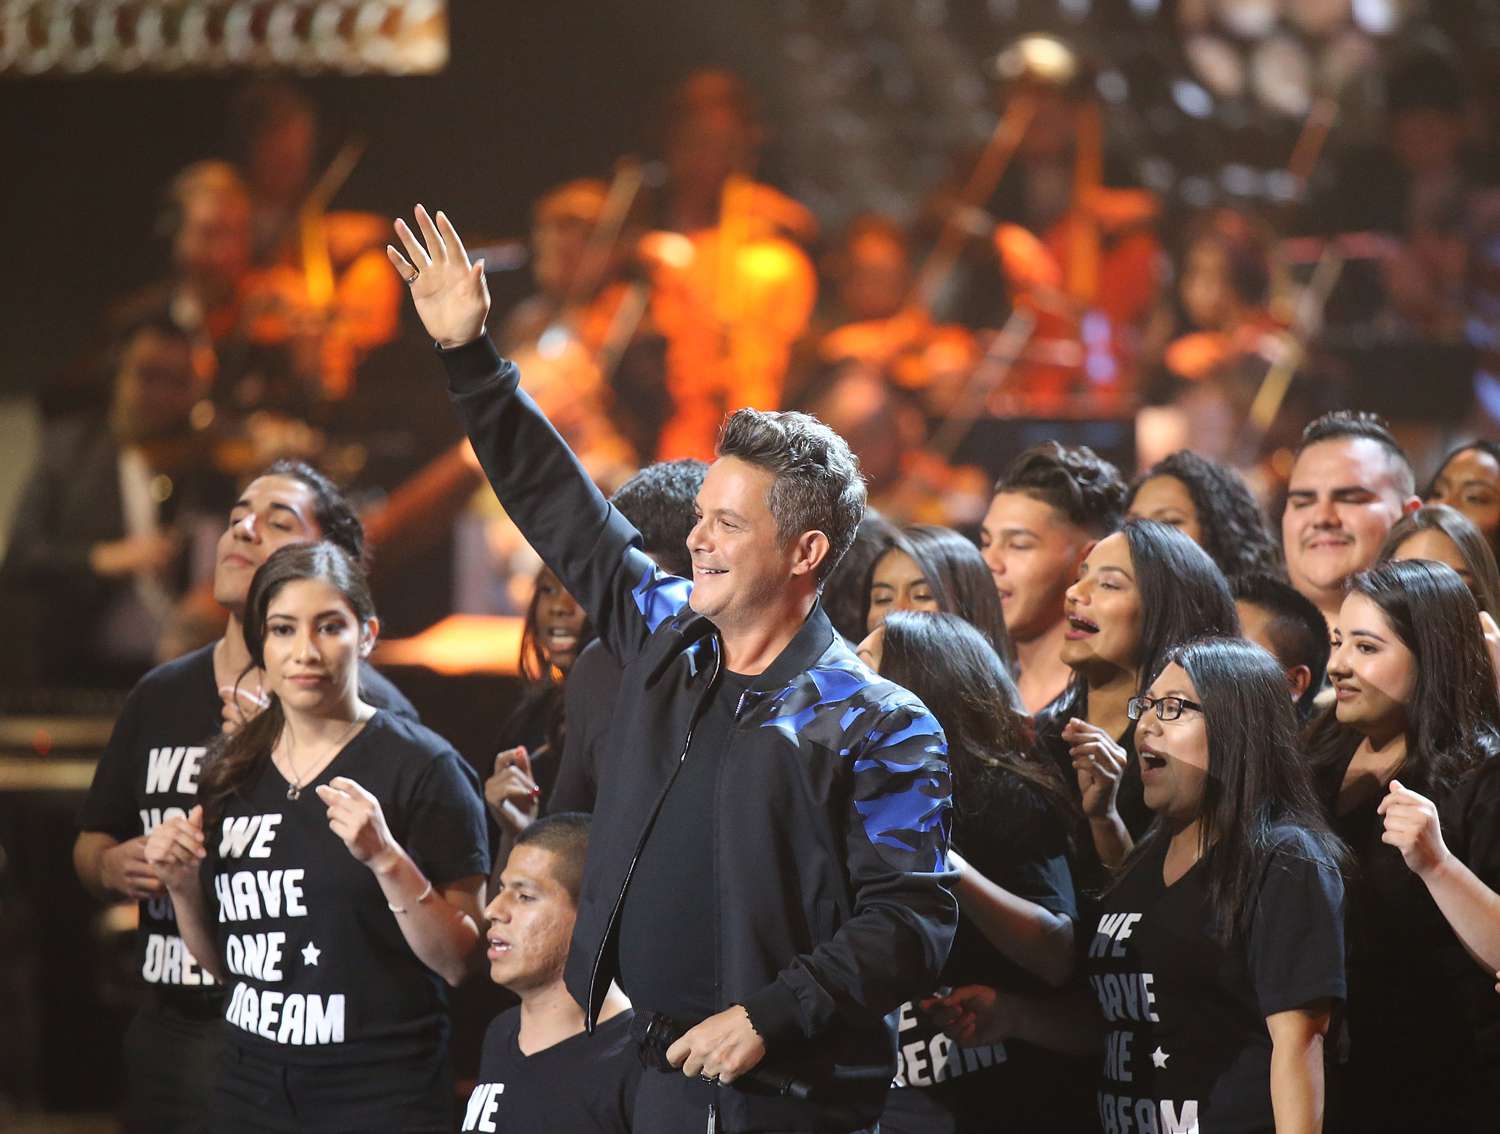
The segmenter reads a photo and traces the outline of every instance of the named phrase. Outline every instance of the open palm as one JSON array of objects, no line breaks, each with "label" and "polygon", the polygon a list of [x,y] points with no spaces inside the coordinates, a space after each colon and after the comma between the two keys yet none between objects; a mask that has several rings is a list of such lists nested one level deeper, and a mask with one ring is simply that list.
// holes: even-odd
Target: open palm
[{"label": "open palm", "polygon": [[401,218],[393,225],[407,255],[387,244],[387,257],[408,285],[418,314],[428,334],[446,350],[472,341],[482,335],[490,304],[482,260],[471,265],[461,239],[446,215],[440,210],[434,220],[420,204],[414,209],[421,240]]}]

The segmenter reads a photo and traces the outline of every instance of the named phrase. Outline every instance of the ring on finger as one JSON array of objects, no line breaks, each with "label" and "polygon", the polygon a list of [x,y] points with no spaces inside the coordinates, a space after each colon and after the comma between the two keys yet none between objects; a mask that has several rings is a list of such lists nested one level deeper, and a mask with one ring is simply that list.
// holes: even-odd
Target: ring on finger
[{"label": "ring on finger", "polygon": [[415,284],[420,276],[420,270],[414,269],[410,276],[404,278],[404,282],[409,287]]}]

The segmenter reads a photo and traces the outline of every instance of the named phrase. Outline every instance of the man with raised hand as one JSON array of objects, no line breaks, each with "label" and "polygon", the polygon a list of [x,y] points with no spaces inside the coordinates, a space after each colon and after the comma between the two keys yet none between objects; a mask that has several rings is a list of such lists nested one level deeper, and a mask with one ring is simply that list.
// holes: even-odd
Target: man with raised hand
[{"label": "man with raised hand", "polygon": [[642,552],[638,533],[606,502],[483,333],[489,304],[482,263],[471,264],[451,223],[417,208],[421,239],[397,221],[405,254],[388,249],[443,360],[453,400],[499,500],[537,551],[588,611],[602,639],[624,668],[566,978],[592,1027],[613,978],[631,998],[646,1038],[668,1039],[663,1061],[682,1073],[646,1075],[636,1108],[636,1129],[675,1131],[853,1131],[874,1127],[894,1068],[894,1043],[884,1015],[934,985],[951,942],[958,910],[945,882],[950,803],[945,744],[938,724],[915,697],[870,672],[835,633],[817,602],[821,583],[851,543],[866,496],[855,460],[839,436],[807,415],[741,410],[729,418],[696,501],[691,581],[667,575]]}]

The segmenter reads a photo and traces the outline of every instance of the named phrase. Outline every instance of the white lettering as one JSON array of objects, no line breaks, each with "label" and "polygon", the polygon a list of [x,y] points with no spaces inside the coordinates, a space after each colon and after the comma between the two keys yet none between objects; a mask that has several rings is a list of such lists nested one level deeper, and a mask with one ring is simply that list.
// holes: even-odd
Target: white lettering
[{"label": "white lettering", "polygon": [[146,794],[164,793],[172,790],[171,782],[188,750],[184,747],[162,747],[151,749],[148,754],[148,765],[145,788]]},{"label": "white lettering", "polygon": [[1162,1123],[1160,1134],[1198,1134],[1198,1104],[1194,1099],[1183,1102],[1180,1115],[1175,1104],[1168,1099],[1160,1102]]},{"label": "white lettering", "polygon": [[223,858],[269,858],[276,831],[282,817],[279,813],[266,815],[238,816],[226,818],[222,824],[219,855]]},{"label": "white lettering", "polygon": [[505,1088],[505,1084],[477,1084],[469,1098],[462,1132],[476,1131],[482,1134],[495,1134],[497,1129],[495,1119],[501,1095]]},{"label": "white lettering", "polygon": [[920,1039],[904,1045],[902,1049],[903,1060],[906,1068],[906,1079],[909,1086],[924,1087],[934,1085],[927,1071],[927,1044]]},{"label": "white lettering", "polygon": [[220,922],[258,920],[264,917],[307,917],[303,891],[304,869],[297,868],[288,870],[244,871],[217,875],[213,881],[218,902]]},{"label": "white lettering", "polygon": [[242,934],[230,934],[225,943],[225,964],[232,972],[268,983],[281,981],[284,977],[280,966],[285,936],[283,932]]}]

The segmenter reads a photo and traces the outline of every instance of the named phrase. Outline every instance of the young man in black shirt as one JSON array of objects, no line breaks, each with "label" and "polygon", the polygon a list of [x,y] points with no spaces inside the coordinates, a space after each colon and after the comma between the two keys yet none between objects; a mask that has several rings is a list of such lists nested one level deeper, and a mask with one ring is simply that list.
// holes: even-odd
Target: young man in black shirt
[{"label": "young man in black shirt", "polygon": [[584,1012],[564,983],[564,969],[575,920],[591,824],[586,814],[564,813],[537,820],[517,837],[485,915],[488,919],[487,950],[491,979],[518,995],[521,1003],[496,1017],[485,1036],[478,1079],[466,1107],[462,1130],[496,1134],[545,1130],[608,1134],[630,1131],[630,1116],[642,1067],[630,1030],[630,1005],[617,990],[607,996],[592,1034],[586,1034]]},{"label": "young man in black shirt", "polygon": [[[600,763],[612,722],[622,675],[620,664],[597,638],[584,649],[573,666],[565,691],[565,743],[551,797],[540,801],[547,814],[575,811],[593,812],[600,776]],[[708,466],[694,458],[656,463],[637,472],[611,496],[610,501],[641,534],[644,552],[670,574],[685,577],[691,575],[691,561],[685,542],[695,522],[692,509]]]},{"label": "young man in black shirt", "polygon": [[[263,700],[258,672],[245,673],[250,662],[241,624],[249,583],[257,568],[277,547],[328,538],[359,559],[365,544],[359,520],[337,489],[316,471],[300,463],[278,462],[249,484],[235,504],[217,550],[213,595],[230,613],[224,637],[152,670],[133,689],[101,757],[80,817],[73,864],[82,882],[92,893],[138,900],[137,966],[148,991],[126,1037],[127,1130],[206,1130],[208,1107],[218,1072],[223,992],[181,942],[170,900],[143,855],[147,835],[166,818],[186,815],[196,803],[200,766],[209,740],[222,729],[233,728],[258,710]],[[369,701],[415,720],[415,708],[389,681],[365,664],[359,682]]]},{"label": "young man in black shirt", "polygon": [[[916,697],[867,671],[818,606],[819,587],[852,540],[864,508],[864,486],[843,439],[806,415],[741,410],[731,416],[697,499],[692,582],[664,574],[641,550],[639,534],[603,497],[483,333],[489,305],[482,265],[471,265],[453,226],[418,209],[425,245],[401,222],[396,230],[413,262],[388,249],[449,372],[450,393],[497,496],[525,536],[578,600],[624,668],[595,824],[567,976],[591,1027],[616,975],[641,1016],[649,1010],[687,1029],[664,1053],[681,1074],[644,1077],[636,1125],[658,1132],[718,1130],[851,1131],[875,1123],[895,1067],[887,1013],[936,983],[957,922],[956,902],[944,886],[951,797],[942,730]],[[777,1074],[787,1094],[742,1079],[757,1071]]]}]

